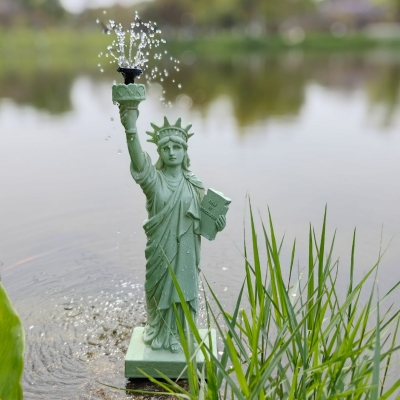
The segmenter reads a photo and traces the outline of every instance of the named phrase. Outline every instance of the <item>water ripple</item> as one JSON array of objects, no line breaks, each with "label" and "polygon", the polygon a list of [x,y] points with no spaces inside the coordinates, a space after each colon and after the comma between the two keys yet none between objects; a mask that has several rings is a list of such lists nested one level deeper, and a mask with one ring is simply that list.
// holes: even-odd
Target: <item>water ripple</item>
[{"label": "water ripple", "polygon": [[143,299],[143,286],[129,282],[120,282],[116,292],[103,291],[97,296],[91,295],[81,298],[63,296],[61,303],[51,305],[52,312],[43,314],[32,326],[27,328],[26,366],[23,380],[26,399],[68,399],[125,398],[123,392],[113,392],[102,386],[99,382],[124,387],[126,382],[124,376],[124,358],[129,342],[133,327],[143,325],[145,321],[145,309]]}]

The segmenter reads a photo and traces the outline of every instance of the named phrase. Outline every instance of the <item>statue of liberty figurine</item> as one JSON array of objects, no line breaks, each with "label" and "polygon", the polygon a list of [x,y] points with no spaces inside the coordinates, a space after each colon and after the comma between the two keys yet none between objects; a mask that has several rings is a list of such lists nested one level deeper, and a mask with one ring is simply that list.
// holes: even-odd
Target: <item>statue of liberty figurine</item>
[{"label": "statue of liberty figurine", "polygon": [[[151,124],[154,132],[147,132],[150,136],[149,142],[156,144],[159,157],[154,166],[148,154],[143,152],[137,132],[136,123],[138,112],[137,108],[120,103],[121,121],[126,130],[128,148],[131,160],[131,176],[141,187],[147,199],[146,206],[148,217],[143,226],[148,239],[145,252],[146,267],[145,292],[148,318],[143,334],[143,341],[154,350],[165,349],[175,353],[181,351],[174,307],[175,303],[179,319],[184,322],[184,313],[168,268],[168,261],[172,267],[193,317],[198,313],[198,295],[200,260],[200,247],[201,201],[204,195],[204,186],[197,176],[189,170],[190,162],[187,151],[189,138],[194,134],[190,132],[191,125],[182,128],[180,118],[172,126],[165,116],[162,127]],[[220,231],[226,227],[225,215],[218,215],[215,220],[216,231]]]}]

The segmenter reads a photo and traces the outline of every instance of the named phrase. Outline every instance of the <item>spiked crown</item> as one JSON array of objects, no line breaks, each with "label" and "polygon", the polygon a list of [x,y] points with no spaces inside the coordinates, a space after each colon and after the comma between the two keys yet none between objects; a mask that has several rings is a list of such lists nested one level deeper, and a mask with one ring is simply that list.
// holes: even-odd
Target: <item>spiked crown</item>
[{"label": "spiked crown", "polygon": [[189,133],[189,129],[193,126],[190,124],[184,128],[182,128],[181,123],[181,118],[178,119],[174,125],[170,124],[166,117],[164,117],[164,123],[162,127],[159,127],[151,122],[151,125],[155,132],[146,132],[151,138],[146,141],[153,143],[155,143],[157,146],[159,141],[168,136],[177,136],[183,139],[187,143],[189,138],[195,134],[193,133]]}]

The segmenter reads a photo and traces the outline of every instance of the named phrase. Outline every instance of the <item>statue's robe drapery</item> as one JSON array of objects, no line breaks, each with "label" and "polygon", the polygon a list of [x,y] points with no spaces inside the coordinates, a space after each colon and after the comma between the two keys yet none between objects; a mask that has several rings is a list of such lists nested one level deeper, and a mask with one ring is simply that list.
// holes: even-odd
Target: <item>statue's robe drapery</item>
[{"label": "statue's robe drapery", "polygon": [[167,259],[171,265],[191,311],[195,315],[198,311],[198,274],[200,266],[200,203],[204,193],[204,187],[198,178],[190,172],[184,171],[182,177],[179,181],[172,181],[166,177],[162,171],[156,169],[151,163],[150,157],[144,152],[145,160],[143,171],[137,172],[131,167],[131,174],[134,179],[141,187],[147,199],[146,207],[148,212],[148,218],[143,225],[147,238],[147,242],[145,254],[146,260],[146,275],[145,288],[148,318],[143,337],[146,344],[150,344],[153,349],[168,348],[173,344],[177,343],[178,334],[174,309],[175,302],[181,318],[183,322],[183,311],[180,305],[180,301],[167,266]]}]

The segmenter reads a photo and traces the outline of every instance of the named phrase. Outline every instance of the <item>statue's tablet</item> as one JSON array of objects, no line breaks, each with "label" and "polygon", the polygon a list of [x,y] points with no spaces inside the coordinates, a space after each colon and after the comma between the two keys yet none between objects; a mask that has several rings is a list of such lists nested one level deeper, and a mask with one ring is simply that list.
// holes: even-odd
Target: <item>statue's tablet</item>
[{"label": "statue's tablet", "polygon": [[209,240],[214,240],[216,236],[217,232],[216,221],[219,215],[226,215],[231,201],[228,197],[225,197],[222,193],[209,188],[201,203],[201,235]]}]

